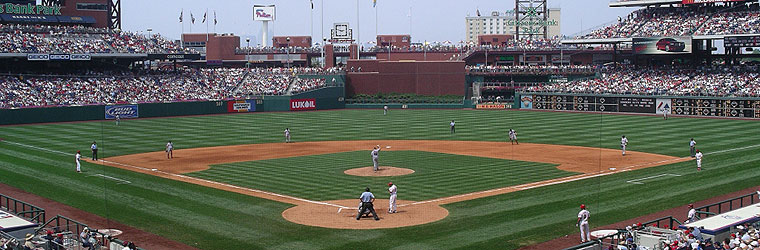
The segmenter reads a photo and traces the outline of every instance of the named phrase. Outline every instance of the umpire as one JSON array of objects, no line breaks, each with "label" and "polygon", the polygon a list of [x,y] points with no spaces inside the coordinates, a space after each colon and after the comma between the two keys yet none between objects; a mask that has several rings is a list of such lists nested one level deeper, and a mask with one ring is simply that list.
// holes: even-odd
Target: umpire
[{"label": "umpire", "polygon": [[359,220],[360,218],[367,210],[372,213],[373,216],[376,221],[379,220],[379,219],[373,207],[373,203],[375,199],[374,195],[370,192],[370,188],[368,186],[362,194],[361,193],[360,199],[362,206],[358,214],[357,215],[356,220]]}]

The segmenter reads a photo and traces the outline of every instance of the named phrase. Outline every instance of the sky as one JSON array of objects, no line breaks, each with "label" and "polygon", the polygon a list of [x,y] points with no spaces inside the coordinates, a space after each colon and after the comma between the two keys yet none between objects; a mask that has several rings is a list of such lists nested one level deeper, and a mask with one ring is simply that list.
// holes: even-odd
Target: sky
[{"label": "sky", "polygon": [[[276,21],[270,24],[270,35],[285,36],[313,35],[315,43],[322,37],[329,37],[331,26],[337,22],[349,22],[354,30],[354,38],[358,37],[365,42],[374,40],[375,34],[411,34],[413,42],[430,41],[451,41],[456,43],[465,39],[465,16],[475,16],[478,9],[482,15],[489,15],[493,11],[505,12],[514,8],[515,0],[469,0],[465,1],[445,0],[377,0],[377,9],[373,8],[371,0],[313,0],[315,9],[311,10],[310,0],[255,0],[229,0],[219,1],[197,0],[131,0],[122,2],[122,30],[145,33],[149,28],[171,39],[178,40],[181,33],[203,33],[207,32],[207,25],[201,23],[203,15],[208,10],[209,19],[208,32],[231,33],[240,36],[243,41],[246,37],[251,38],[251,46],[256,46],[260,41],[262,22],[253,22],[253,4],[273,4],[277,6]],[[574,35],[581,31],[609,24],[630,13],[636,8],[608,8],[609,0],[548,0],[548,7],[553,8],[561,8],[561,31],[563,35]],[[357,16],[357,2],[359,5],[360,29],[356,30]],[[190,24],[190,12],[197,18],[194,26]],[[184,11],[184,25],[179,23],[179,15]],[[322,26],[322,4],[324,4],[324,36]],[[214,12],[216,12],[218,23],[214,28],[213,21]]]}]

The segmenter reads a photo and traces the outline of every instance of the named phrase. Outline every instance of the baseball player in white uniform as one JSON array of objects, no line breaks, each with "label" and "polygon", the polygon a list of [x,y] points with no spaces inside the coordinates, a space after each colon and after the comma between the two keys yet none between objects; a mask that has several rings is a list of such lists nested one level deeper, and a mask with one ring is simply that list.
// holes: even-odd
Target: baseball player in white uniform
[{"label": "baseball player in white uniform", "polygon": [[625,136],[624,134],[621,139],[621,143],[622,155],[625,156],[626,152],[626,148],[628,141],[628,140]]},{"label": "baseball player in white uniform", "polygon": [[696,157],[697,166],[697,170],[700,171],[701,171],[701,165],[703,154],[698,150],[696,150],[695,159]]},{"label": "baseball player in white uniform", "polygon": [[285,137],[285,141],[286,143],[290,143],[291,141],[291,137],[289,128],[286,128],[284,132]]},{"label": "baseball player in white uniform", "polygon": [[690,151],[692,159],[694,156],[695,158],[695,152],[696,148],[695,148],[697,143],[696,142],[692,137],[689,143],[690,147]]},{"label": "baseball player in white uniform", "polygon": [[78,150],[75,156],[76,168],[76,170],[79,174],[81,171],[81,166],[80,162],[81,156],[81,152],[79,151]]},{"label": "baseball player in white uniform", "polygon": [[384,115],[387,115],[388,110],[388,106],[386,104],[384,107]]},{"label": "baseball player in white uniform", "polygon": [[389,211],[388,209],[389,214],[396,213],[397,211],[397,206],[396,202],[397,198],[397,186],[391,182],[388,183],[389,188],[388,190],[390,195],[389,202]]},{"label": "baseball player in white uniform", "polygon": [[686,224],[694,222],[698,220],[698,218],[696,214],[696,211],[693,204],[689,204],[688,206],[690,210],[688,212],[688,217],[684,224]]},{"label": "baseball player in white uniform", "polygon": [[117,114],[115,117],[117,127],[119,125],[120,121],[120,115]]},{"label": "baseball player in white uniform", "polygon": [[581,204],[580,207],[581,211],[578,213],[578,217],[577,221],[576,226],[579,226],[580,230],[581,238],[581,243],[585,242],[590,241],[590,233],[588,221],[590,216],[590,214],[588,210],[587,211],[584,204]]},{"label": "baseball player in white uniform", "polygon": [[373,163],[373,169],[374,171],[378,171],[379,169],[378,161],[379,153],[380,149],[381,151],[380,145],[376,145],[372,151],[371,154],[372,159]]},{"label": "baseball player in white uniform", "polygon": [[509,132],[509,138],[511,143],[519,145],[519,141],[518,143],[516,136],[516,131],[512,129],[510,129]]},{"label": "baseball player in white uniform", "polygon": [[167,159],[169,159],[173,158],[173,144],[170,140],[166,145]]}]

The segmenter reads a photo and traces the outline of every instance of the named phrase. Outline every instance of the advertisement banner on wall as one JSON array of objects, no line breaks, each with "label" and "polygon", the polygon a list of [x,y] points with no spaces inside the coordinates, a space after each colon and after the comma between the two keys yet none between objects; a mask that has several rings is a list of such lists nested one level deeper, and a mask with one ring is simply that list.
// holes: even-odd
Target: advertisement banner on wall
[{"label": "advertisement banner on wall", "polygon": [[662,114],[664,113],[671,114],[672,110],[672,100],[670,99],[657,99],[656,102],[656,114]]},{"label": "advertisement banner on wall", "polygon": [[526,96],[521,96],[520,107],[522,109],[533,109],[533,96],[529,95],[524,95]]},{"label": "advertisement banner on wall", "polygon": [[655,99],[649,98],[640,98],[620,97],[619,100],[619,111],[622,112],[645,113],[653,113],[655,108]]},{"label": "advertisement banner on wall", "polygon": [[116,119],[117,115],[120,119],[139,118],[138,105],[116,105],[112,106],[110,105],[105,107],[105,119]]},{"label": "advertisement banner on wall", "polygon": [[290,110],[293,111],[314,110],[316,110],[316,103],[315,99],[291,99],[290,102]]},{"label": "advertisement banner on wall", "polygon": [[726,2],[735,2],[748,1],[746,0],[682,0],[682,4],[702,4],[707,3]]},{"label": "advertisement banner on wall", "polygon": [[250,112],[255,112],[256,107],[255,100],[239,100],[237,101],[228,101],[227,106],[227,110],[229,113]]},{"label": "advertisement banner on wall", "polygon": [[511,108],[511,105],[503,104],[477,104],[476,107],[476,109],[495,110],[499,110],[504,109]]},{"label": "advertisement banner on wall", "polygon": [[648,38],[633,38],[633,50],[634,54],[662,55],[675,54],[687,54],[692,52],[692,41],[691,37],[652,37]]}]

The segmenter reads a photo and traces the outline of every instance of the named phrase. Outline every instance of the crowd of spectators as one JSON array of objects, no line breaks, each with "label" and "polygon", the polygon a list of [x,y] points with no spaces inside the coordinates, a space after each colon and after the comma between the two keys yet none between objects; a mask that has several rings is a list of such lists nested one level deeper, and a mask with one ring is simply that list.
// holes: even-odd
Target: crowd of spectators
[{"label": "crowd of spectators", "polygon": [[68,54],[87,53],[153,53],[157,54],[168,53],[195,53],[189,49],[183,49],[181,45],[155,34],[147,36],[146,35],[107,29],[78,26],[57,26],[10,24],[0,24],[0,53],[64,53]]},{"label": "crowd of spectators", "polygon": [[298,75],[316,75],[339,71],[335,69],[324,70],[287,68],[255,68],[251,69],[239,68],[217,68],[213,69],[181,69],[173,71],[139,72],[92,72],[88,74],[66,75],[24,75],[0,76],[0,108],[83,105],[115,103],[172,102],[176,101],[213,100],[240,98],[250,95],[281,95],[302,92],[323,87],[327,82],[322,78],[302,78]]},{"label": "crowd of spectators", "polygon": [[705,96],[760,96],[760,74],[757,66],[743,66],[739,67],[706,67],[694,69],[686,68],[663,68],[657,69],[628,67],[603,69],[600,78],[578,80],[565,83],[548,84],[527,88],[528,91],[541,92],[591,93],[628,94],[654,95]]},{"label": "crowd of spectators", "polygon": [[726,6],[713,6],[708,8],[703,6],[691,7],[669,7],[640,9],[610,25],[593,31],[588,34],[578,37],[583,39],[621,38],[642,37],[677,36],[706,35],[743,34],[752,34],[760,32],[760,11],[757,4],[752,5]]},{"label": "crowd of spectators", "polygon": [[516,65],[486,66],[480,65],[478,66],[466,66],[466,69],[469,74],[483,74],[487,75],[496,74],[532,75],[542,75],[565,74],[593,74],[597,71],[597,66],[585,65],[560,65],[562,66],[554,65]]}]

